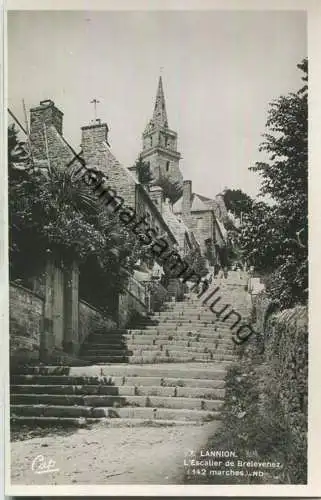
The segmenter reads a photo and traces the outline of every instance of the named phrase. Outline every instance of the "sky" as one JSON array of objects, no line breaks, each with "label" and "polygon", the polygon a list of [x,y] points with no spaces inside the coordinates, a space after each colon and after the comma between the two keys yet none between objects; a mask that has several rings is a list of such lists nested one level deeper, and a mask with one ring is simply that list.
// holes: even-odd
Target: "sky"
[{"label": "sky", "polygon": [[263,157],[258,148],[265,128],[269,103],[280,96],[296,90],[301,87],[301,73],[296,66],[307,54],[307,29],[305,12],[296,11],[214,11],[94,11],[13,11],[8,13],[8,107],[23,121],[22,98],[28,109],[45,99],[52,99],[64,113],[64,136],[78,151],[81,141],[81,126],[89,124],[94,117],[92,98],[98,99],[97,116],[109,126],[109,142],[116,158],[127,167],[133,165],[142,147],[141,134],[152,115],[159,76],[162,72],[169,127],[178,133],[178,148],[182,156],[180,165],[184,178],[192,180],[193,191],[211,197],[226,188],[241,189],[252,196],[257,196],[261,180],[258,174],[248,169]]}]

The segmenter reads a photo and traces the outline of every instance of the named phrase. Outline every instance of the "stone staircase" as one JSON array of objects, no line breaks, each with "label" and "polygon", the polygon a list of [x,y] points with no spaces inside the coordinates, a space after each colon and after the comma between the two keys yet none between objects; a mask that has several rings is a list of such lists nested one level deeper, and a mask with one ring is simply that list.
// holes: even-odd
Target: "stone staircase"
[{"label": "stone staircase", "polygon": [[[191,295],[185,302],[168,302],[165,310],[153,315],[134,329],[92,334],[83,347],[81,357],[89,366],[29,366],[21,373],[11,374],[11,416],[14,422],[31,425],[63,424],[80,426],[102,421],[112,425],[156,424],[160,425],[197,424],[219,418],[224,395],[224,380],[227,368],[235,361],[237,353],[229,325],[218,318],[195,295]],[[229,304],[245,318],[249,313],[248,297],[244,289],[245,276],[231,275],[228,279],[214,286],[220,286],[221,305]],[[202,299],[210,294],[212,286]]]}]

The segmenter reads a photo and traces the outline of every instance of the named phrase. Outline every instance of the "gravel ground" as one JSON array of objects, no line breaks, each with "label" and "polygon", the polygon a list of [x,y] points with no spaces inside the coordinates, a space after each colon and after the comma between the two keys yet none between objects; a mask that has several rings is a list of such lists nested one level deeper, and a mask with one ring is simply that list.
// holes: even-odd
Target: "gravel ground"
[{"label": "gravel ground", "polygon": [[[196,451],[206,445],[208,438],[214,435],[220,423],[214,421],[200,426],[148,427],[132,427],[108,428],[102,425],[98,424],[91,429],[80,429],[71,434],[48,435],[11,443],[11,481],[13,485],[42,485],[87,484],[99,485],[106,484],[182,484],[184,472],[184,456],[191,450]],[[47,464],[52,459],[51,468],[60,469],[54,472],[36,473],[32,468],[33,460],[40,455],[43,456]],[[42,458],[38,458],[38,469]]]}]

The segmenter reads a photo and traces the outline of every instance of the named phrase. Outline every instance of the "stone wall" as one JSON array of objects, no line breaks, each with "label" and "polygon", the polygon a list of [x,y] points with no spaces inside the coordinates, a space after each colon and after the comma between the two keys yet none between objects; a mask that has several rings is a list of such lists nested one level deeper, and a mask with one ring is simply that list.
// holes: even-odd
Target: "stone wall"
[{"label": "stone wall", "polygon": [[269,319],[273,313],[277,311],[277,304],[272,301],[264,291],[257,294],[251,295],[252,301],[252,321],[254,328],[255,332],[257,332],[257,341],[263,348],[265,341],[265,337],[267,330],[266,326]]},{"label": "stone wall", "polygon": [[131,321],[133,317],[137,315],[141,315],[145,316],[148,312],[148,308],[147,299],[145,293],[145,288],[143,285],[132,278],[130,278],[127,288],[125,292],[119,296],[119,306],[118,319],[119,327],[122,328],[126,326]]},{"label": "stone wall", "polygon": [[112,319],[106,317],[99,311],[89,304],[84,301],[79,301],[79,328],[78,332],[79,336],[79,346],[81,346],[89,335],[95,331],[99,331],[103,330],[108,331],[118,328],[116,324]]},{"label": "stone wall", "polygon": [[189,228],[195,235],[200,244],[202,254],[204,255],[206,248],[205,241],[210,238],[213,242],[214,236],[214,224],[213,215],[212,211],[201,211],[199,212],[192,212],[188,218],[187,223]]},{"label": "stone wall", "polygon": [[275,434],[275,442],[280,442],[280,448],[283,454],[283,461],[287,466],[288,481],[293,484],[294,480],[299,484],[303,484],[306,480],[307,454],[308,390],[308,339],[309,335],[307,306],[297,306],[293,308],[273,313],[272,303],[262,299],[256,303],[256,313],[257,325],[261,324],[263,329],[261,333],[261,354],[260,363],[255,370],[255,383],[259,393],[260,426],[265,420],[270,437],[273,430]]},{"label": "stone wall", "polygon": [[[13,366],[26,363],[35,362],[40,360],[41,337],[44,333],[44,299],[35,293],[19,285],[14,284],[10,284],[10,358]],[[111,319],[106,317],[99,311],[89,304],[83,301],[79,301],[79,316],[78,341],[74,343],[73,355],[77,355],[83,342],[85,341],[88,335],[94,331],[103,330],[108,331],[117,328],[116,322]],[[49,359],[56,362],[63,358],[63,338],[58,338],[54,337]],[[59,328],[54,332],[63,331],[63,313],[53,321],[59,322]]]},{"label": "stone wall", "polygon": [[11,363],[24,363],[32,361],[36,361],[39,359],[40,343],[40,337],[43,326],[44,301],[40,296],[21,286],[14,284],[10,284],[9,293],[10,305],[9,303],[10,319],[9,327],[10,329],[10,355]]},{"label": "stone wall", "polygon": [[150,307],[151,311],[160,311],[165,301],[169,301],[170,297],[168,290],[165,288],[159,283],[155,282],[154,284],[154,281],[151,285],[150,294]]}]

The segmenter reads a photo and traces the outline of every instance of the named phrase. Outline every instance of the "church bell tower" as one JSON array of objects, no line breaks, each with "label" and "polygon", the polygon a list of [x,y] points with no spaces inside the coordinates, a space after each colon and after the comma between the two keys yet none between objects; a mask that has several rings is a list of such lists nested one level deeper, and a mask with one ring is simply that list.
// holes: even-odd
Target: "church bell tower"
[{"label": "church bell tower", "polygon": [[177,150],[177,133],[169,128],[168,123],[162,78],[160,75],[157,91],[155,104],[152,118],[149,122],[142,136],[143,144],[143,150],[141,154],[142,161],[149,164],[151,172],[155,180],[155,185],[160,177],[166,178],[173,184],[178,183],[182,186],[183,182],[183,177],[179,167],[180,154]]}]

